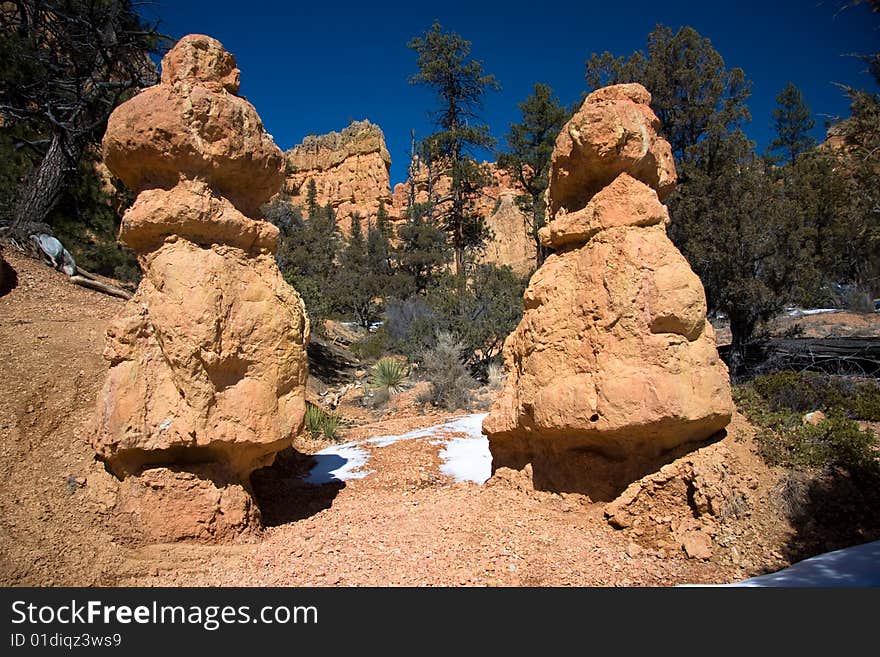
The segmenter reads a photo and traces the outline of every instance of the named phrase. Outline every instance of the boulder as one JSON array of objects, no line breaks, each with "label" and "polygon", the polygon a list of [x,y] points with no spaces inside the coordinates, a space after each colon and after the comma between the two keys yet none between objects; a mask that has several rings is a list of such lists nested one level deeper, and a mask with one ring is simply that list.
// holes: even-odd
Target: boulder
[{"label": "boulder", "polygon": [[124,480],[129,502],[142,510],[135,515],[150,524],[171,509],[194,510],[184,527],[159,527],[145,534],[168,538],[222,539],[260,517],[249,498],[251,472],[272,462],[276,453],[289,446],[304,421],[309,324],[301,297],[283,279],[273,257],[279,236],[276,226],[253,218],[258,207],[279,191],[283,180],[281,152],[267,135],[254,108],[238,95],[238,72],[234,57],[211,37],[192,35],[183,38],[163,59],[161,83],[138,94],[112,113],[103,143],[105,161],[112,172],[139,194],[123,218],[119,239],[137,252],[144,275],[135,295],[108,328],[104,357],[111,364],[95,413],[91,444],[113,473]]},{"label": "boulder", "polygon": [[[234,95],[229,66],[234,66],[232,55],[220,56],[222,47],[216,40],[200,35],[190,35],[183,38],[164,58],[161,84],[146,89],[113,111],[102,143],[105,164],[127,187],[137,193],[150,189],[171,190],[182,178],[204,180],[246,216],[256,216],[260,206],[279,190],[284,179],[282,154],[265,130],[256,109],[245,99]],[[166,72],[170,64],[174,74]]]},{"label": "boulder", "polygon": [[594,195],[624,172],[654,188],[662,202],[672,190],[676,179],[674,163],[670,146],[658,133],[660,127],[659,120],[649,106],[651,96],[645,88],[637,84],[625,84],[599,89],[588,96],[579,110],[562,129],[557,139],[551,159],[550,184],[554,192],[549,196],[551,217],[562,207],[570,213],[582,209]]},{"label": "boulder", "polygon": [[[502,467],[521,469],[530,463],[537,488],[584,492],[598,499],[611,500],[633,481],[661,466],[683,445],[695,445],[723,429],[731,419],[732,403],[727,369],[718,356],[713,328],[706,320],[706,301],[701,282],[666,235],[669,216],[658,195],[676,179],[671,159],[662,159],[669,147],[656,133],[656,119],[645,103],[651,96],[637,84],[596,91],[560,134],[555,146],[548,196],[553,213],[540,238],[555,250],[532,278],[524,296],[525,316],[504,344],[505,387],[484,422],[495,469]],[[650,130],[642,133],[639,150],[630,144],[635,128],[622,130],[617,149],[607,145],[622,116],[642,117]],[[643,152],[641,159],[620,154],[628,150]]]}]

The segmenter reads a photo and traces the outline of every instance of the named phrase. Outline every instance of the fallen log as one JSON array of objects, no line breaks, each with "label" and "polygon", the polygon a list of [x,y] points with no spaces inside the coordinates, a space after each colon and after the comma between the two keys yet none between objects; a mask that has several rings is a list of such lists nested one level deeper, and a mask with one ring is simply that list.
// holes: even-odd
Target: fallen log
[{"label": "fallen log", "polygon": [[[784,369],[813,370],[837,374],[852,374],[875,377],[880,377],[880,338],[772,338],[747,346],[744,365],[746,369],[754,373]],[[719,352],[725,362],[730,363],[730,345],[719,347]]]},{"label": "fallen log", "polygon": [[131,299],[133,295],[129,292],[120,288],[104,283],[94,278],[90,278],[80,275],[69,276],[69,280],[73,283],[87,288],[102,292],[106,294],[127,300]]}]

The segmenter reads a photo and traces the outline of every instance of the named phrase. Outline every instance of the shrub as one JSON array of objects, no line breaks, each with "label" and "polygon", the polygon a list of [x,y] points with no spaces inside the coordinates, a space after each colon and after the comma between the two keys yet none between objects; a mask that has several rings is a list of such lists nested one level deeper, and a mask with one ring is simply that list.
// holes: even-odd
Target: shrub
[{"label": "shrub", "polygon": [[491,390],[499,390],[503,387],[505,375],[504,376],[503,366],[497,362],[493,362],[488,365],[487,372],[487,381],[488,385]]},{"label": "shrub", "polygon": [[350,350],[359,360],[366,361],[372,361],[379,358],[388,351],[389,345],[389,340],[388,333],[384,326],[380,326],[373,332],[369,333],[361,339],[351,344]]},{"label": "shrub", "polygon": [[337,441],[341,438],[339,434],[340,416],[336,413],[329,413],[318,406],[307,402],[305,418],[305,427],[311,433],[312,437],[316,439],[322,436],[330,440]]},{"label": "shrub", "polygon": [[799,373],[788,371],[784,371],[757,377],[750,384],[755,391],[768,405],[772,411],[790,411],[803,413],[815,410],[822,410],[827,414],[838,413],[853,419],[872,421],[880,421],[880,384],[872,379],[837,376],[808,372]]},{"label": "shrub", "polygon": [[450,410],[461,409],[468,410],[472,401],[472,390],[478,386],[464,364],[462,354],[465,349],[461,343],[456,342],[450,334],[445,332],[440,334],[434,347],[425,351],[422,356],[422,370],[424,378],[432,384],[431,402],[435,405]]},{"label": "shrub", "polygon": [[[854,419],[874,419],[880,390],[875,382],[809,373],[781,372],[758,377],[751,382],[734,387],[734,396],[738,407],[758,429],[756,437],[761,455],[768,464],[790,467],[812,467],[839,466],[851,471],[874,470],[878,468],[877,453],[878,440],[872,431],[862,431]],[[805,412],[822,409],[829,416],[817,425],[805,424],[802,417]]]},{"label": "shrub", "polygon": [[408,365],[399,359],[391,357],[383,357],[373,367],[371,371],[370,380],[371,385],[377,389],[386,391],[389,396],[400,392],[408,375]]}]

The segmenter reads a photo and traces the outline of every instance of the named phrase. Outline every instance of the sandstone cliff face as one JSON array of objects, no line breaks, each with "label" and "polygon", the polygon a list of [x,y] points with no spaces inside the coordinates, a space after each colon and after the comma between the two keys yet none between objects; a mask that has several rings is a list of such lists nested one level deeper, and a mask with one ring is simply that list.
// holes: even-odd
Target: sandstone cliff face
[{"label": "sandstone cliff face", "polygon": [[351,215],[357,212],[362,217],[375,216],[380,202],[391,204],[390,171],[391,159],[385,144],[384,135],[378,126],[366,120],[354,122],[342,131],[319,136],[308,136],[303,143],[284,153],[286,174],[284,189],[295,205],[305,206],[309,179],[315,180],[318,203],[323,206],[329,203],[334,207],[340,227],[345,231],[349,230]]},{"label": "sandstone cliff face", "polygon": [[[520,276],[529,275],[536,267],[537,251],[530,227],[530,219],[516,206],[515,198],[522,193],[521,188],[506,171],[497,168],[495,163],[482,163],[491,183],[484,187],[476,201],[476,210],[484,219],[491,236],[487,242],[485,251],[478,257],[478,263],[489,263],[509,266]],[[392,204],[388,214],[402,221],[409,205],[410,182],[395,185]],[[414,174],[415,203],[428,202],[428,172],[422,167]],[[442,175],[435,181],[434,192],[436,197],[442,197],[449,191],[450,179]]]},{"label": "sandstone cliff face", "polygon": [[668,146],[657,134],[658,121],[647,105],[651,97],[641,85],[621,85],[596,91],[563,129],[555,145],[548,195],[553,214],[541,234],[542,242],[556,250],[532,278],[524,297],[525,316],[504,345],[505,387],[482,426],[490,441],[494,468],[531,466],[537,487],[584,492],[597,499],[613,499],[626,485],[725,427],[731,418],[732,404],[727,370],[717,355],[714,333],[705,317],[706,301],[700,281],[665,234],[669,218],[657,192],[668,193],[676,177]]},{"label": "sandstone cliff face", "polygon": [[[241,530],[259,516],[248,495],[250,472],[272,461],[300,429],[304,417],[309,325],[300,295],[284,281],[273,258],[279,229],[251,216],[282,186],[282,154],[265,132],[254,107],[238,95],[238,70],[231,55],[211,37],[192,35],[183,38],[164,58],[161,84],[143,91],[112,113],[103,143],[105,163],[138,197],[123,219],[119,238],[137,252],[144,276],[134,297],[109,327],[104,355],[111,367],[98,402],[91,440],[96,452],[119,478],[136,478],[122,486],[145,525],[144,534],[163,540],[179,538],[215,539]],[[161,520],[163,516],[174,517],[177,507],[199,510],[197,525]]]},{"label": "sandstone cliff face", "polygon": [[[319,136],[309,136],[302,143],[285,153],[285,173],[284,191],[295,205],[305,207],[309,179],[315,180],[318,203],[323,206],[330,202],[336,212],[338,224],[343,233],[349,232],[351,215],[357,212],[362,217],[375,217],[381,201],[385,204],[391,222],[404,221],[409,201],[409,183],[398,183],[392,192],[389,173],[391,162],[382,130],[368,120],[354,122],[342,131]],[[513,201],[519,190],[507,174],[490,163],[485,165],[493,182],[484,188],[478,201],[478,209],[494,236],[479,262],[510,265],[519,275],[526,275],[534,269],[536,258],[535,243],[529,233],[527,220]],[[416,202],[425,202],[427,198],[427,173],[421,169],[416,175]],[[437,185],[438,195],[448,188],[449,180],[441,177]]]}]

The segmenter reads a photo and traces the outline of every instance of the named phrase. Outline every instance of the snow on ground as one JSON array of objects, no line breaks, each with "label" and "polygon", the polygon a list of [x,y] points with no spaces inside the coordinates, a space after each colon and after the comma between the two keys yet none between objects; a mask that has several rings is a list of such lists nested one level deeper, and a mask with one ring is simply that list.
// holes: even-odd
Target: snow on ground
[{"label": "snow on ground", "polygon": [[797,563],[781,571],[748,579],[726,586],[746,587],[880,587],[880,540],[870,543],[864,544],[819,555]]},{"label": "snow on ground", "polygon": [[[364,469],[370,455],[362,446],[367,444],[380,448],[405,440],[425,438],[440,438],[431,442],[445,445],[440,454],[442,462],[440,469],[442,473],[452,477],[457,481],[472,481],[483,484],[491,475],[491,459],[487,440],[482,436],[481,427],[486,413],[463,416],[428,428],[414,430],[403,434],[379,436],[359,441],[354,441],[328,447],[313,455],[316,462],[311,471],[304,478],[307,483],[318,485],[365,477],[372,472]],[[464,434],[466,437],[442,438],[443,434]]]},{"label": "snow on ground", "polygon": [[440,455],[443,462],[440,467],[441,473],[451,477],[458,481],[470,481],[480,484],[484,483],[491,475],[491,465],[492,461],[487,437],[479,436],[480,437],[457,438],[447,442]]},{"label": "snow on ground", "polygon": [[362,469],[369,457],[368,452],[357,446],[356,441],[327,447],[313,455],[315,465],[304,479],[308,484],[319,485],[364,477],[372,472]]},{"label": "snow on ground", "polygon": [[843,312],[839,309],[830,308],[808,309],[796,308],[789,310],[787,314],[792,317],[796,317],[809,315],[829,313],[836,313]]}]

